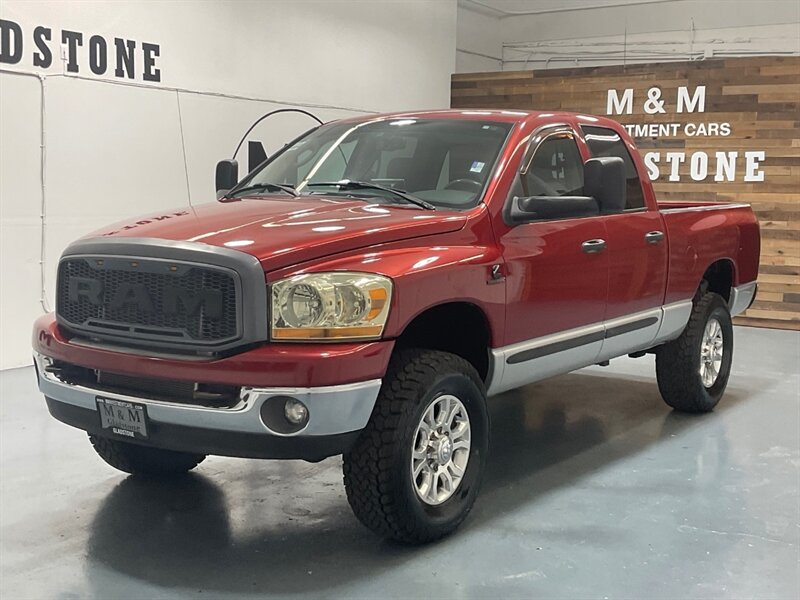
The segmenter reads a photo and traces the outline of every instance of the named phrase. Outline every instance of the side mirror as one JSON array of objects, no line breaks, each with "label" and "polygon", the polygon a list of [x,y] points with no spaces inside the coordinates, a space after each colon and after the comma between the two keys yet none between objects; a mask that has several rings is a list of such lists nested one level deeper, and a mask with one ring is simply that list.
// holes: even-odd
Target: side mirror
[{"label": "side mirror", "polygon": [[600,214],[598,204],[594,198],[583,196],[534,196],[532,197],[513,197],[507,216],[507,221],[511,224],[521,224],[536,221],[569,218],[591,217]]},{"label": "side mirror", "polygon": [[623,159],[618,157],[601,157],[588,160],[584,166],[584,193],[596,200],[600,210],[600,214],[614,214],[621,213],[626,207],[626,191],[627,181]]},{"label": "side mirror", "polygon": [[217,163],[215,175],[215,187],[218,199],[238,183],[238,162],[235,160],[222,160]]}]

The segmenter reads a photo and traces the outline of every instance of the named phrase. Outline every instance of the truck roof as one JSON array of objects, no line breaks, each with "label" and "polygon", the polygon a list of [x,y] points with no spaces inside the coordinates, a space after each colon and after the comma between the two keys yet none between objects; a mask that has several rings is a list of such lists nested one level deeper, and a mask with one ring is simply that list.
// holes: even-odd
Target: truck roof
[{"label": "truck roof", "polygon": [[533,117],[546,117],[562,115],[574,116],[575,113],[519,110],[505,109],[440,109],[442,110],[410,111],[362,115],[342,120],[356,122],[378,118],[433,118],[450,119],[489,120],[504,122],[521,122]]},{"label": "truck roof", "polygon": [[447,109],[368,114],[346,118],[339,121],[357,123],[377,119],[398,118],[480,120],[487,120],[501,122],[520,123],[542,118],[544,122],[550,121],[571,120],[576,118],[589,124],[615,126],[616,122],[603,117],[564,111],[535,111],[511,109],[486,109],[473,108],[469,109]]}]

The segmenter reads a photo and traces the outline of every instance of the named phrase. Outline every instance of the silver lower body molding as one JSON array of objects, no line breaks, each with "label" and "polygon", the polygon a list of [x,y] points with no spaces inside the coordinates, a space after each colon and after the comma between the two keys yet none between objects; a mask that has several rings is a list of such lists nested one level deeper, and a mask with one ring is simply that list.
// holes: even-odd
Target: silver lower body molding
[{"label": "silver lower body molding", "polygon": [[547,378],[630,353],[649,349],[679,336],[685,327],[692,310],[692,300],[687,300],[601,322],[491,350],[492,376],[488,386],[488,395],[496,394]]}]

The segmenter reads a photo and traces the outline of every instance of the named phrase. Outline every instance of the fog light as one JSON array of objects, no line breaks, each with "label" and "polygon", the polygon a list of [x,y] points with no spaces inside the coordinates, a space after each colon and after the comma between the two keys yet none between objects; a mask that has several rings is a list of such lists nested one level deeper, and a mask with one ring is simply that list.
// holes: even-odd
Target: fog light
[{"label": "fog light", "polygon": [[308,416],[308,411],[306,406],[298,400],[293,398],[288,398],[284,406],[284,413],[287,420],[294,425],[299,425],[305,422]]},{"label": "fog light", "polygon": [[267,428],[274,432],[284,435],[292,435],[300,432],[307,427],[309,420],[309,411],[307,406],[297,399],[292,397],[279,395],[270,397],[262,403],[260,411],[262,421]]}]

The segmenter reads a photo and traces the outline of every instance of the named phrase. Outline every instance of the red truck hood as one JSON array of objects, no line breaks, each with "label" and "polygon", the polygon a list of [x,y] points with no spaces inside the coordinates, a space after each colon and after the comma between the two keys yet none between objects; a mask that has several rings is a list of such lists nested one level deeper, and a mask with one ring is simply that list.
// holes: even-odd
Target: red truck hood
[{"label": "red truck hood", "polygon": [[341,252],[409,238],[455,231],[463,227],[467,218],[461,213],[452,211],[430,211],[411,206],[375,205],[349,199],[314,196],[291,198],[263,197],[205,204],[178,210],[162,212],[118,223],[88,236],[143,237],[196,242],[236,249],[251,254],[260,260],[267,271]]}]

